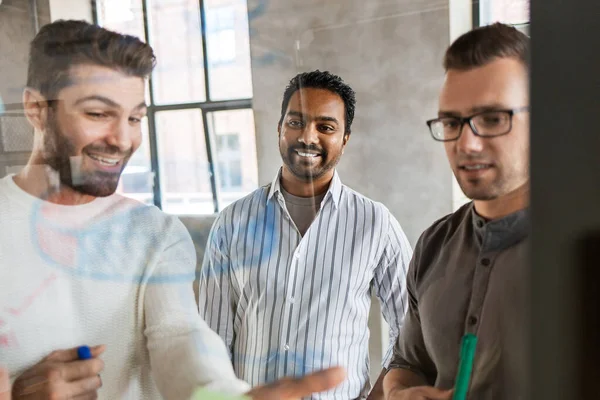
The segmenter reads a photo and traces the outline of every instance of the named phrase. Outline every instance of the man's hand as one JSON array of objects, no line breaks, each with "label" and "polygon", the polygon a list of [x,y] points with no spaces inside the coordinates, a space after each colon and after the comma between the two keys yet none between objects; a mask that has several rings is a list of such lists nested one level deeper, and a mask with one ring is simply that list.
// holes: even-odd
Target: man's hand
[{"label": "man's hand", "polygon": [[317,372],[300,378],[284,378],[268,385],[256,387],[246,394],[254,400],[290,400],[299,399],[306,396],[331,389],[340,384],[345,378],[345,370],[340,367],[336,367]]},{"label": "man's hand", "polygon": [[54,351],[40,362],[19,376],[13,385],[12,394],[14,400],[26,399],[35,400],[58,399],[76,399],[80,400],[97,398],[97,390],[102,384],[99,375],[104,366],[103,361],[97,357],[105,351],[105,346],[96,346],[91,348],[92,358],[87,360],[78,360],[77,348]]},{"label": "man's hand", "polygon": [[3,368],[0,367],[0,400],[11,400],[10,386],[9,375],[7,370]]},{"label": "man's hand", "polygon": [[388,396],[386,400],[451,400],[452,396],[453,390],[443,390],[428,386],[417,386],[409,388],[393,390]]}]

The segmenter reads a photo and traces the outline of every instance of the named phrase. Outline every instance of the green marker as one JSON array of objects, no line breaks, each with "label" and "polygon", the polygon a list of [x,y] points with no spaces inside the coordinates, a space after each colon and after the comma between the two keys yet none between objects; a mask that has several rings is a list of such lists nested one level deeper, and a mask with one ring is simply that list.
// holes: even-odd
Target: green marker
[{"label": "green marker", "polygon": [[467,334],[463,336],[460,354],[460,360],[453,396],[453,400],[466,400],[473,366],[477,341],[477,337],[472,334]]},{"label": "green marker", "polygon": [[207,390],[202,388],[198,388],[193,394],[190,400],[252,400],[248,397],[243,395],[234,395],[215,392]]}]

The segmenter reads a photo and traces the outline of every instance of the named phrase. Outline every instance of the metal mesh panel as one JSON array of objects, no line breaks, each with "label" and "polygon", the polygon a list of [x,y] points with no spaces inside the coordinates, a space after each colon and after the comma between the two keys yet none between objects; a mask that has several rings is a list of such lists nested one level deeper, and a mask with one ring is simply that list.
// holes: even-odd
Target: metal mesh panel
[{"label": "metal mesh panel", "polygon": [[2,144],[2,148],[5,153],[16,152],[27,152],[32,150],[34,133],[33,128],[22,113],[8,113],[0,115],[0,132]]}]

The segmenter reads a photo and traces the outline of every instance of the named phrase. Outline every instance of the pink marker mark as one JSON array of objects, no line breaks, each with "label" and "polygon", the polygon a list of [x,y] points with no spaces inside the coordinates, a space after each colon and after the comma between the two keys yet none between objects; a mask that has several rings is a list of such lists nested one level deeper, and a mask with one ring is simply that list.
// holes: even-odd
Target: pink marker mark
[{"label": "pink marker mark", "polygon": [[18,342],[14,332],[10,332],[10,333],[0,335],[0,347],[8,348],[9,347],[16,347],[18,346]]},{"label": "pink marker mark", "polygon": [[5,308],[9,313],[15,316],[19,316],[29,308],[36,298],[40,296],[47,287],[57,278],[56,274],[52,274],[42,282],[38,288],[31,294],[27,297],[19,307],[15,308]]},{"label": "pink marker mark", "polygon": [[[39,225],[36,230],[41,250],[55,262],[61,265],[72,268],[76,267],[77,253],[77,246],[78,242],[76,238],[54,230],[47,226]],[[60,246],[56,246],[59,242]]]}]

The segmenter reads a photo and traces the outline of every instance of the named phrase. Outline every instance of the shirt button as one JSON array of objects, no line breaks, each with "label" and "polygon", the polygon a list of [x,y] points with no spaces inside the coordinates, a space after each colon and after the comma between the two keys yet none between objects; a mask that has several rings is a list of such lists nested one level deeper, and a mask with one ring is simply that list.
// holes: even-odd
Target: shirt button
[{"label": "shirt button", "polygon": [[290,347],[289,348],[289,344],[288,346],[287,344],[283,346],[284,351],[288,351]]},{"label": "shirt button", "polygon": [[479,220],[478,219],[476,223],[477,227],[482,228],[484,224],[483,221]]},{"label": "shirt button", "polygon": [[470,316],[468,319],[468,324],[471,326],[473,326],[477,324],[478,319],[474,316]]},{"label": "shirt button", "polygon": [[290,297],[289,299],[288,297],[288,301],[293,304],[294,304],[295,300],[295,299],[294,297]]},{"label": "shirt button", "polygon": [[491,262],[489,258],[484,258],[481,260],[481,264],[484,266],[488,266],[492,263]]}]

